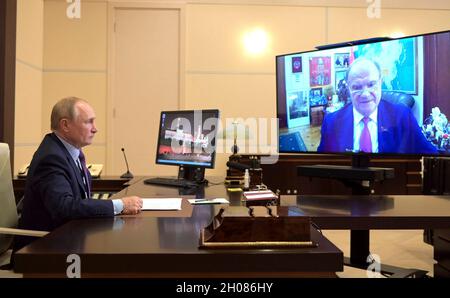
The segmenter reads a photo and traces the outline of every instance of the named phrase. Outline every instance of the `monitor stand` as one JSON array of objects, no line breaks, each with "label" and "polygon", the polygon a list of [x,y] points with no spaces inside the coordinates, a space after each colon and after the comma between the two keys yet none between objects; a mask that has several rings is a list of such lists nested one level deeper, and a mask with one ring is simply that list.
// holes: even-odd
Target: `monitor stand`
[{"label": "monitor stand", "polygon": [[201,167],[184,166],[180,166],[178,172],[178,179],[182,179],[195,182],[195,183],[200,184],[208,184],[208,180],[205,179],[205,168]]},{"label": "monitor stand", "polygon": [[297,166],[297,175],[299,176],[316,177],[334,179],[341,181],[343,184],[352,189],[352,195],[369,195],[373,193],[374,182],[379,182],[388,179],[394,178],[394,169],[392,168],[369,167],[369,163],[370,159],[368,155],[364,154],[358,154],[356,155],[352,155],[352,166],[322,165],[307,165]]},{"label": "monitor stand", "polygon": [[[297,166],[297,172],[298,176],[302,176],[326,178],[340,180],[343,184],[352,189],[352,195],[369,195],[373,193],[373,186],[375,181],[382,181],[386,179],[394,178],[394,168],[381,168],[369,167],[370,157],[366,154],[356,154],[352,156],[352,166],[323,165]],[[350,260],[345,260],[346,265],[362,268],[367,268],[368,264],[367,259],[370,254],[369,246],[370,240],[370,230],[351,230],[350,251]]]}]

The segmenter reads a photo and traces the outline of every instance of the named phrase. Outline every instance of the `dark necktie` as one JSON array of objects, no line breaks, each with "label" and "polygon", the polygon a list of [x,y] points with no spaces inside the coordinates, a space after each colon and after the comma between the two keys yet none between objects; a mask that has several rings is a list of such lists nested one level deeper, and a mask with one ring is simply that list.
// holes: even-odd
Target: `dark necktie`
[{"label": "dark necktie", "polygon": [[368,122],[371,120],[367,117],[364,117],[362,120],[364,125],[363,129],[361,133],[360,140],[360,151],[366,152],[368,153],[372,152],[372,145],[370,132],[368,126]]},{"label": "dark necktie", "polygon": [[86,165],[85,157],[82,151],[80,149],[79,160],[81,165],[81,169],[80,169],[82,176],[82,177],[86,192],[86,198],[89,198],[90,196],[90,188],[88,179],[88,175],[87,170],[88,172]]}]

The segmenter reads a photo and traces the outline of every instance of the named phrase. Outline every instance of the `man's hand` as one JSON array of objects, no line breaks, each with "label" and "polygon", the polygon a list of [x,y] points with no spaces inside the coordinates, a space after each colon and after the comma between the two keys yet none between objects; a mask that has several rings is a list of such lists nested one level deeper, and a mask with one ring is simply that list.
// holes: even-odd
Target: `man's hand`
[{"label": "man's hand", "polygon": [[141,211],[143,204],[143,203],[142,199],[136,196],[131,196],[129,197],[125,197],[121,199],[123,203],[124,207],[122,213],[123,214],[131,215],[136,214],[137,214]]}]

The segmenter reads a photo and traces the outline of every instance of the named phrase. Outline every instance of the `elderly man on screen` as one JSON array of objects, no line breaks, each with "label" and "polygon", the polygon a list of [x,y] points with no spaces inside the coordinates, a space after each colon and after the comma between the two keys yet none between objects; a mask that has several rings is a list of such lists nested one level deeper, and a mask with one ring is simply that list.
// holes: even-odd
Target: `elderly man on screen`
[{"label": "elderly man on screen", "polygon": [[426,139],[409,107],[401,104],[393,104],[382,99],[382,94],[381,90],[382,80],[380,66],[375,62],[361,57],[352,63],[347,73],[347,83],[352,103],[337,111],[325,116],[321,130],[321,139],[318,152],[350,152],[420,154],[430,154],[437,153],[437,149]]}]

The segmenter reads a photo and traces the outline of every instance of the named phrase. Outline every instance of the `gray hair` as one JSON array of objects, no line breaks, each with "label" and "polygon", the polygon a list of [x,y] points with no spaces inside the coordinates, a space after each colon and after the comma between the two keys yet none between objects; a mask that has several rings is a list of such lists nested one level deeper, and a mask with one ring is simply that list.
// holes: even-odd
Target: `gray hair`
[{"label": "gray hair", "polygon": [[80,98],[75,97],[71,97],[67,97],[60,100],[54,105],[51,114],[51,130],[56,132],[59,128],[59,123],[61,119],[66,118],[71,120],[75,119],[77,115],[76,116],[77,110],[76,112],[75,106],[78,102],[82,101],[83,102],[87,102]]},{"label": "gray hair", "polygon": [[381,68],[378,62],[367,58],[362,57],[355,60],[354,61],[350,66],[346,74],[345,80],[348,84],[348,78],[349,74],[351,71],[354,65],[355,65],[361,62],[366,61],[367,61],[373,64],[377,69],[379,74],[379,78],[383,77],[382,76]]}]

